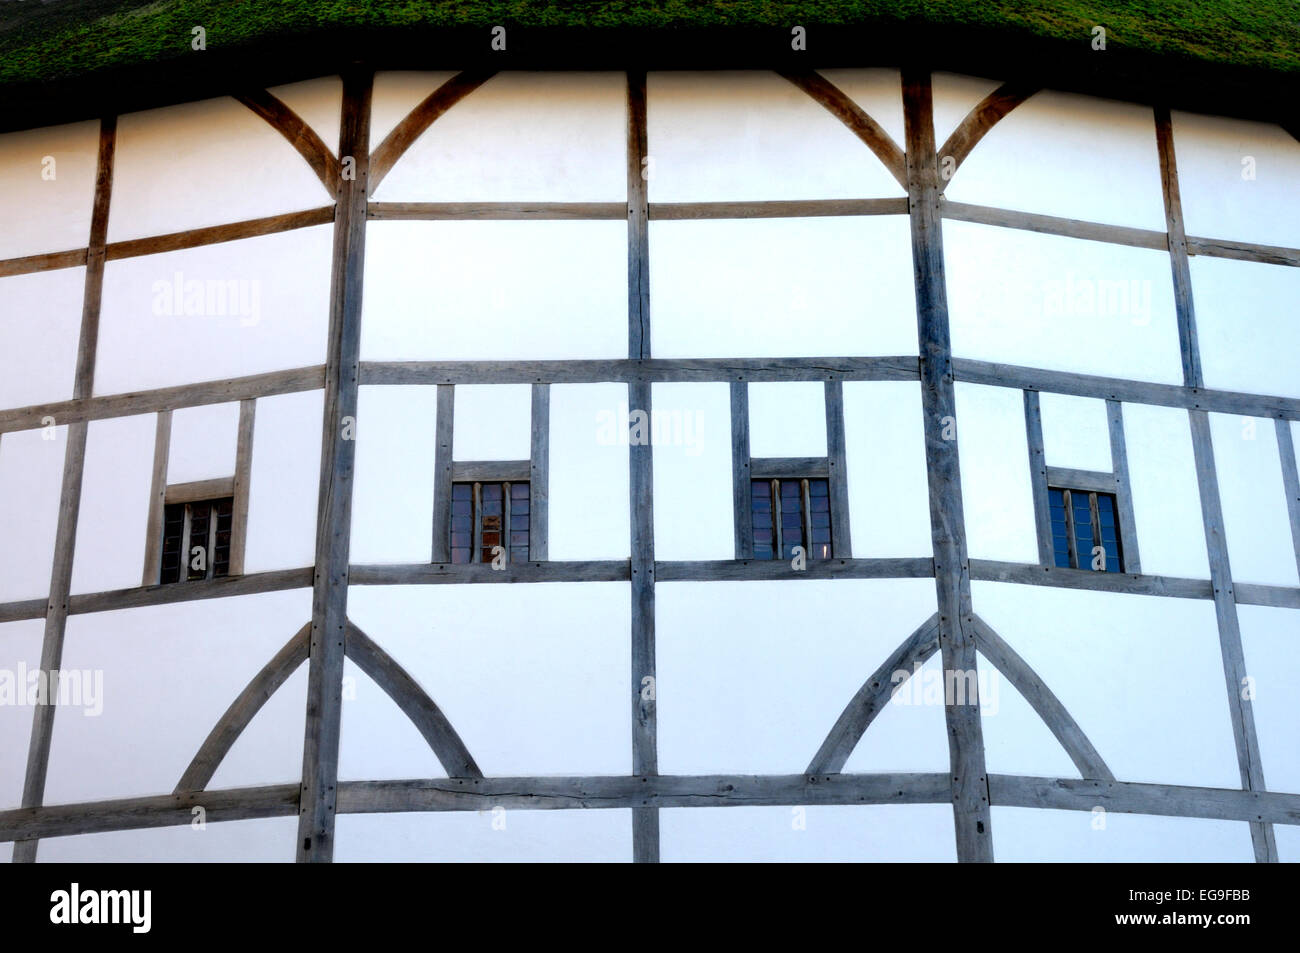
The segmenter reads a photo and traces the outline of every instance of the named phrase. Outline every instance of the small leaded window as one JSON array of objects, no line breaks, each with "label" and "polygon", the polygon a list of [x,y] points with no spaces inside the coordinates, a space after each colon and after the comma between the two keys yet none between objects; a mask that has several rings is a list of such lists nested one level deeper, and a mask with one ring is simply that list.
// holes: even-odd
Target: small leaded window
[{"label": "small leaded window", "polygon": [[228,575],[230,560],[233,499],[228,497],[212,500],[167,504],[164,510],[160,582],[164,584],[177,582],[210,579]]},{"label": "small leaded window", "polygon": [[795,546],[801,546],[809,559],[829,559],[831,555],[831,533],[829,488],[827,479],[756,479],[752,481],[752,505],[751,516],[754,544],[754,559],[793,559]]},{"label": "small leaded window", "polygon": [[504,555],[509,562],[526,562],[529,557],[530,486],[528,482],[462,482],[452,484],[452,508],[450,526],[450,552],[453,563],[491,563],[497,555]]},{"label": "small leaded window", "polygon": [[1056,567],[1121,572],[1122,556],[1120,549],[1116,500],[1114,494],[1049,487],[1049,501],[1054,560]]}]

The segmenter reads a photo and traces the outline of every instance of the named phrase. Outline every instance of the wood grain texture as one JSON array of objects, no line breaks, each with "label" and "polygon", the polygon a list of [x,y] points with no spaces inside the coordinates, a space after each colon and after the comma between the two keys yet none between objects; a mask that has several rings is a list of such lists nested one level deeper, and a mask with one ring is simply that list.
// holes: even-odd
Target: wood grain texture
[{"label": "wood grain texture", "polygon": [[[1244,690],[1247,676],[1217,479],[1217,473],[1208,416],[1204,411],[1189,411],[1193,447],[1225,680],[1226,689],[1243,790],[1266,791],[1262,762],[1253,713],[1253,703]],[[1261,822],[1251,824],[1252,838],[1257,862],[1277,862],[1278,857],[1274,834],[1270,825]]]},{"label": "wood grain texture", "polygon": [[1257,792],[1185,786],[1087,779],[1046,778],[994,775],[990,779],[990,792],[997,805],[1091,812],[1098,807],[1110,812],[1248,821],[1254,824],[1300,824],[1300,795]]},{"label": "wood grain texture", "polygon": [[123,394],[84,398],[0,411],[0,433],[41,428],[45,416],[53,416],[60,425],[156,412],[320,389],[324,380],[324,367],[316,366],[271,372],[244,377],[196,383]]},{"label": "wood grain texture", "polygon": [[807,774],[839,774],[869,726],[891,700],[894,693],[916,672],[916,666],[922,665],[939,650],[938,614],[928,619],[895,649],[862,685],[846,706],[806,769]]},{"label": "wood grain texture", "polygon": [[1029,704],[1060,744],[1084,778],[1114,780],[1113,774],[1081,728],[1058,698],[1020,655],[983,620],[976,616],[975,623],[976,644],[981,653],[1011,684]]},{"label": "wood grain texture", "polygon": [[254,89],[237,94],[235,98],[279,132],[310,166],[327,193],[333,197],[336,192],[340,174],[340,163],[317,133],[290,107],[268,91],[261,89]]},{"label": "wood grain texture", "polygon": [[1035,532],[1040,566],[1050,566],[1054,563],[1050,517],[1047,469],[1046,465],[1039,396],[1037,392],[1025,390],[1023,397],[1031,487],[1035,521]]},{"label": "wood grain texture", "polygon": [[831,217],[889,215],[907,215],[907,199],[899,198],[867,199],[773,200],[759,201],[699,202],[649,203],[649,220],[656,221]]},{"label": "wood grain texture", "polygon": [[1194,388],[1204,386],[1198,346],[1187,243],[1183,220],[1172,126],[1169,110],[1165,107],[1157,107],[1155,111],[1155,124],[1167,228],[1179,336],[1185,386]]},{"label": "wood grain texture", "polygon": [[249,220],[112,243],[107,246],[107,260],[111,261],[181,250],[257,237],[326,224],[334,221],[336,210],[333,205],[302,211],[286,213]]},{"label": "wood grain texture", "polygon": [[369,157],[369,179],[368,194],[373,194],[398,160],[439,117],[491,78],[496,73],[487,71],[466,71],[449,79],[423,100],[389,132]]},{"label": "wood grain texture", "polygon": [[531,460],[517,460],[515,461],[453,461],[451,467],[452,481],[457,482],[527,482],[531,475]]},{"label": "wood grain texture", "polygon": [[970,561],[970,572],[972,580],[991,581],[1103,592],[1129,593],[1165,597],[1197,599],[1213,599],[1213,588],[1209,580],[1123,573],[1095,572],[1088,569],[1075,569],[1001,561],[976,559]]},{"label": "wood grain texture", "polygon": [[[941,162],[952,159],[954,173],[974,148],[993,127],[1015,108],[1039,91],[1039,87],[1017,82],[1009,82],[999,87],[989,94],[968,113],[937,152]],[[943,192],[950,179],[940,177],[939,191]]]},{"label": "wood grain texture", "polygon": [[155,441],[146,531],[145,551],[141,586],[157,585],[161,577],[161,558],[164,512],[172,417],[171,411],[160,411],[156,417]]},{"label": "wood grain texture", "polygon": [[916,381],[919,377],[917,356],[891,357],[739,358],[703,359],[591,359],[539,361],[367,361],[362,364],[363,385],[398,384],[539,383],[805,381],[846,380]]},{"label": "wood grain texture", "polygon": [[751,457],[749,467],[753,479],[782,479],[827,478],[831,472],[830,465],[826,457],[809,458],[799,457],[782,457],[768,458]]},{"label": "wood grain texture", "polygon": [[431,558],[434,563],[449,563],[451,558],[450,547],[450,524],[452,488],[454,467],[453,454],[453,438],[455,387],[447,384],[439,384],[437,388],[437,400],[435,426],[435,463]]},{"label": "wood grain texture", "polygon": [[[631,599],[631,659],[632,753],[633,773],[640,775],[657,775],[657,699],[655,588],[653,473],[652,443],[631,443],[629,491],[631,555],[630,563]],[[657,862],[659,858],[658,819],[637,811],[634,815],[634,861],[639,862]],[[651,384],[641,382],[629,385],[629,408],[651,414]]]},{"label": "wood grain texture", "polygon": [[1071,468],[1048,466],[1046,470],[1047,479],[1050,485],[1058,487],[1108,493],[1115,493],[1117,489],[1117,482],[1114,474],[1100,471],[1088,471]]},{"label": "wood grain texture", "polygon": [[311,626],[310,622],[302,627],[259,671],[220,717],[194,756],[174,789],[173,794],[202,791],[206,789],[216,771],[235,742],[270,698],[307,659]]},{"label": "wood grain texture", "polygon": [[[69,611],[70,591],[81,498],[88,424],[74,421],[67,428],[64,462],[40,665],[46,676],[60,668]],[[83,305],[73,387],[73,400],[84,401],[93,393],[105,260],[105,248],[113,180],[117,117],[101,119],[95,184],[83,294]],[[21,803],[24,808],[38,807],[43,803],[57,699],[47,697],[34,706]],[[30,838],[14,848],[13,863],[30,863],[36,860],[38,841]]]},{"label": "wood grain texture", "polygon": [[1119,522],[1118,528],[1123,560],[1123,570],[1128,573],[1141,574],[1141,564],[1124,427],[1122,402],[1108,399],[1107,404],[1108,432],[1116,487],[1117,518]]},{"label": "wood grain texture", "polygon": [[908,187],[904,153],[883,128],[845,93],[824,77],[814,71],[798,71],[786,70],[778,73],[821,105],[860,139],[880,160],[888,171],[905,191]]},{"label": "wood grain texture", "polygon": [[23,257],[0,260],[0,278],[41,272],[66,268],[84,266],[87,260],[87,249],[81,248],[67,251],[37,254]]},{"label": "wood grain texture", "polygon": [[1188,254],[1194,256],[1203,256],[1264,263],[1294,267],[1300,267],[1300,248],[1267,245],[1220,239],[1187,236],[1185,240]]},{"label": "wood grain texture", "polygon": [[630,577],[629,560],[570,561],[559,560],[544,562],[508,562],[502,569],[494,569],[490,563],[453,564],[449,563],[394,565],[353,565],[349,573],[351,585],[415,585],[448,584],[456,585],[542,582],[573,582],[628,581]]},{"label": "wood grain texture", "polygon": [[831,516],[832,556],[839,558],[852,558],[853,551],[848,486],[847,449],[842,382],[837,380],[825,382],[825,413],[828,454],[827,458],[829,502]]},{"label": "wood grain texture", "polygon": [[422,735],[450,778],[482,777],[482,773],[461,739],[439,707],[410,675],[387,653],[354,624],[348,623],[346,645],[347,656],[392,699]]},{"label": "wood grain texture", "polygon": [[229,571],[231,576],[240,576],[244,574],[251,479],[256,403],[255,399],[244,399],[240,403],[236,448],[235,475],[234,479]]},{"label": "wood grain texture", "polygon": [[471,221],[511,221],[622,220],[626,213],[626,205],[619,203],[539,202],[524,203],[511,202],[371,202],[368,209],[368,216],[371,220],[442,221],[448,220]]},{"label": "wood grain texture", "polygon": [[752,516],[752,497],[749,420],[748,382],[731,381],[730,389],[731,463],[732,469],[734,553],[736,559],[751,559],[754,551]]},{"label": "wood grain texture", "polygon": [[180,484],[173,484],[165,487],[164,502],[168,504],[195,502],[233,496],[235,483],[235,478],[231,477],[209,479]]},{"label": "wood grain texture", "polygon": [[544,562],[549,559],[549,523],[550,421],[550,384],[533,384],[531,390],[531,419],[530,458],[529,561]]},{"label": "wood grain texture", "polygon": [[1164,251],[1167,247],[1167,235],[1163,232],[1097,223],[1052,216],[951,201],[945,198],[940,204],[941,215],[945,219],[997,226],[1060,236]]},{"label": "wood grain texture", "polygon": [[646,78],[645,71],[632,71],[627,74],[627,152],[628,290],[628,355],[630,359],[644,359],[650,357],[650,329],[648,219],[649,214],[648,191],[649,166],[646,161],[648,156]]},{"label": "wood grain texture", "polygon": [[361,69],[345,74],[339,155],[355,158],[356,179],[341,178],[338,189],[326,372],[310,654],[297,857],[300,862],[327,862],[332,859],[347,614],[348,572],[356,441],[344,429],[357,419],[360,341],[369,159],[368,153],[372,76]]},{"label": "wood grain texture", "polygon": [[680,581],[734,581],[808,579],[928,578],[934,576],[933,561],[927,557],[887,557],[850,559],[808,560],[803,570],[794,570],[789,561],[781,559],[741,560],[669,561],[656,563],[656,579],[661,582]]},{"label": "wood grain texture", "polygon": [[1283,477],[1284,489],[1298,577],[1300,577],[1300,473],[1297,468],[1297,461],[1291,425],[1289,421],[1278,419],[1275,423],[1275,431]]},{"label": "wood grain texture", "polygon": [[[949,329],[930,78],[927,72],[909,68],[902,73],[907,136],[906,163],[920,358],[920,369],[940,645],[945,673],[974,674],[977,668],[957,440],[944,438],[946,427],[957,420]],[[992,829],[979,704],[945,704],[957,854],[961,862],[993,862]]]}]

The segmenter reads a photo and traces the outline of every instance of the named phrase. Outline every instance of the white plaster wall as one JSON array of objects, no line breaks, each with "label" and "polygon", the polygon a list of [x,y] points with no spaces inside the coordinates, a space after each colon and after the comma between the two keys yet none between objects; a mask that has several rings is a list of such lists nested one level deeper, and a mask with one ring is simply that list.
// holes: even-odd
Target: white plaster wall
[{"label": "white plaster wall", "polygon": [[1114,468],[1111,454],[1107,408],[1105,400],[1048,393],[1041,393],[1039,399],[1041,412],[1045,462],[1047,466],[1062,467],[1108,473]]},{"label": "white plaster wall", "polygon": [[[935,611],[933,580],[793,580],[768,582],[661,582],[656,589],[657,690],[659,771],[666,774],[766,773],[793,774],[804,770],[857,690],[893,650]],[[867,730],[893,739],[877,749],[874,764],[854,763],[852,771],[945,771],[948,764],[942,705],[895,705],[892,724],[879,721]],[[855,624],[827,625],[829,619],[860,620]]]},{"label": "white plaster wall", "polygon": [[460,222],[373,222],[368,225],[361,349],[363,360],[442,360],[624,358],[627,352],[626,226],[621,222],[464,221]]},{"label": "white plaster wall", "polygon": [[1125,439],[1129,465],[1135,524],[1142,567],[1145,574],[1208,578],[1209,568],[1189,421],[1186,410],[1127,403],[1123,405]]},{"label": "white plaster wall", "polygon": [[846,382],[842,385],[844,398],[848,495],[854,557],[931,556],[932,550],[920,385],[910,382]]},{"label": "white plaster wall", "polygon": [[[94,716],[94,705],[61,709],[53,731],[45,800],[47,804],[170,793],[213,726],[247,684],[311,615],[311,591],[305,589],[73,616],[69,617],[61,669],[97,673],[102,680],[101,713]],[[299,694],[296,705],[273,705],[257,717],[282,716],[276,730],[261,734],[263,745],[220,773],[221,787],[294,782],[300,777],[304,695]]]},{"label": "white plaster wall", "polygon": [[[742,72],[653,72],[647,79],[647,126],[648,154],[653,160],[648,176],[650,200],[658,202],[847,198],[862,198],[904,195],[904,190],[863,142],[811,97],[774,72],[750,71]],[[856,90],[869,96],[873,105],[900,88],[895,77],[854,77]]]},{"label": "white plaster wall", "polygon": [[531,452],[531,386],[527,384],[502,385],[457,385],[455,391],[453,430],[453,461],[508,461],[529,460]]},{"label": "white plaster wall", "polygon": [[983,138],[956,170],[944,192],[950,200],[1075,219],[1165,231],[1165,218],[1153,112],[1149,107],[1043,90],[1009,112]]},{"label": "white plaster wall", "polygon": [[157,415],[147,415],[92,421],[89,425],[70,592],[80,593],[139,587],[141,581],[148,528],[148,515]]},{"label": "white plaster wall", "polygon": [[409,385],[361,386],[358,401],[358,422],[353,491],[351,561],[356,564],[429,562],[431,555],[434,481],[436,454],[436,416],[437,390],[435,386]]},{"label": "white plaster wall", "polygon": [[[1111,811],[1100,817],[1089,812],[993,806],[992,817],[995,857],[1001,862],[1130,863],[1134,862],[1249,863],[1254,861],[1249,825],[1243,822],[1126,814]],[[1104,822],[1104,829],[1093,825]]]},{"label": "white plaster wall", "polygon": [[818,73],[832,83],[876,121],[902,150],[905,143],[905,124],[903,107],[901,73],[894,69],[818,69]]},{"label": "white plaster wall", "polygon": [[[630,601],[627,583],[542,583],[514,585],[354,586],[349,591],[349,617],[403,666],[442,710],[484,773],[490,776],[625,774],[631,771],[631,710],[628,701]],[[389,719],[371,718],[370,711],[383,708],[376,691],[359,689],[341,743],[347,748],[388,743],[381,729]],[[409,777],[428,766],[426,756],[410,748]],[[350,755],[349,766],[366,764]]]},{"label": "white plaster wall", "polygon": [[[623,73],[500,72],[439,117],[411,146],[376,189],[374,201],[621,201],[626,198],[626,80]],[[385,89],[386,98],[399,102],[396,89]]]},{"label": "white plaster wall", "polygon": [[901,216],[693,221],[651,221],[649,229],[653,354],[657,357],[788,357],[916,354],[917,349],[915,307],[908,220]]},{"label": "white plaster wall", "polygon": [[1258,122],[1179,112],[1173,112],[1172,117],[1184,222],[1189,235],[1295,247],[1300,245],[1300,222],[1295,213],[1296,182],[1300,179],[1300,143],[1279,126]]},{"label": "white plaster wall", "polygon": [[[1300,612],[1293,609],[1243,605],[1238,605],[1237,610],[1247,671],[1253,690],[1252,704],[1267,790],[1300,793],[1300,760],[1297,756],[1295,729],[1298,704],[1294,687],[1300,679],[1300,653],[1296,650],[1300,637]],[[1300,862],[1298,853],[1287,859]]]},{"label": "white plaster wall", "polygon": [[0,436],[0,519],[8,544],[0,548],[0,602],[44,598],[49,590],[55,544],[67,434],[67,427],[14,432]]},{"label": "white plaster wall", "polygon": [[1179,599],[980,582],[971,583],[974,610],[1025,660],[1064,705],[1119,780],[1236,788],[1240,783],[1213,603],[1209,600]]},{"label": "white plaster wall", "polygon": [[[106,266],[95,378],[95,394],[109,394],[227,378],[325,363],[333,228],[327,225],[232,242],[111,262]],[[240,302],[213,297],[210,313],[206,291],[208,282],[235,284]],[[206,289],[201,301],[196,292]]]},{"label": "white plaster wall", "polygon": [[83,303],[85,268],[79,267],[0,278],[0,407],[16,407],[65,400],[72,398]]},{"label": "white plaster wall", "polygon": [[[8,227],[0,231],[0,258],[13,258],[85,247],[88,243],[98,157],[99,121],[88,121],[74,124],[0,134],[0,191],[5,197],[7,218],[10,223],[23,223],[21,228]],[[45,169],[50,170],[54,178],[46,178]]]},{"label": "white plaster wall", "polygon": [[235,472],[240,405],[237,401],[175,410],[172,415],[170,443],[166,480],[169,485],[209,479],[231,477]]},{"label": "white plaster wall", "polygon": [[487,809],[481,811],[422,814],[339,815],[336,824],[335,860],[342,862],[490,862],[599,863],[630,862],[632,854],[631,810],[505,810],[499,814]]},{"label": "white plaster wall", "polygon": [[338,777],[359,780],[446,777],[447,773],[418,729],[392,699],[350,659],[345,658]]},{"label": "white plaster wall", "polygon": [[932,73],[933,121],[937,146],[942,144],[960,124],[968,113],[988,95],[1000,86],[1001,82],[993,79],[941,72]]},{"label": "white plaster wall", "polygon": [[1292,586],[1299,583],[1275,428],[1272,418],[1251,418],[1211,413],[1210,424],[1229,559],[1234,581]]},{"label": "white plaster wall", "polygon": [[735,557],[730,416],[730,384],[724,383],[657,383],[652,386],[652,410],[665,421],[665,438],[653,444],[655,558],[659,560],[731,559]]},{"label": "white plaster wall", "polygon": [[1167,253],[971,223],[946,221],[943,228],[951,336],[955,356],[1056,370],[1182,384],[1181,359]]},{"label": "white plaster wall", "polygon": [[0,624],[0,685],[6,692],[13,691],[13,696],[0,706],[0,810],[21,807],[26,766],[35,709],[28,702],[26,674],[40,667],[43,640],[44,618]]},{"label": "white plaster wall", "polygon": [[820,381],[749,383],[748,388],[750,424],[750,451],[752,457],[826,457],[827,451],[825,384]]},{"label": "white plaster wall", "polygon": [[1022,394],[1019,390],[958,382],[955,386],[957,416],[954,425],[958,446],[968,554],[970,558],[1036,563],[1038,555]]},{"label": "white plaster wall", "polygon": [[333,204],[333,198],[298,151],[276,129],[233,98],[225,97],[123,115],[118,122],[107,240],[114,242],[303,210]]},{"label": "white plaster wall", "polygon": [[310,391],[259,399],[256,410],[249,496],[248,530],[245,553],[246,573],[310,566],[314,563],[317,508],[319,489],[323,391]]},{"label": "white plaster wall", "polygon": [[1275,830],[1275,838],[1280,861],[1286,863],[1300,863],[1300,827],[1293,825],[1276,825]]},{"label": "white plaster wall", "polygon": [[1295,371],[1300,358],[1300,268],[1195,256],[1190,262],[1198,336],[1206,387],[1293,397],[1300,396],[1300,388]]},{"label": "white plaster wall", "polygon": [[981,703],[981,719],[985,752],[986,770],[991,774],[1076,778],[1082,776],[1070,757],[1029,703],[1000,670],[994,667],[983,653],[979,653],[977,663]]},{"label": "white plaster wall", "polygon": [[291,816],[207,824],[203,829],[188,826],[123,831],[42,839],[36,860],[51,863],[150,863],[159,861],[182,863],[291,863],[296,859],[297,817]]},{"label": "white plaster wall", "polygon": [[739,863],[744,862],[850,862],[956,862],[952,809],[945,805],[928,805],[769,807],[738,807],[722,809],[669,808],[660,811],[661,862]]},{"label": "white plaster wall", "polygon": [[629,466],[628,387],[622,383],[552,385],[550,400],[549,557],[553,560],[625,559],[630,556]]}]

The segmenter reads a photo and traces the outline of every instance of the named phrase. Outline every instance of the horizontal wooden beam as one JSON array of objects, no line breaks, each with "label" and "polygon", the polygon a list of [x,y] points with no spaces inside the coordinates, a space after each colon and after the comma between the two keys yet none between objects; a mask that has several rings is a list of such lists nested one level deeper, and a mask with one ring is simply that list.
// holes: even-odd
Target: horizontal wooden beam
[{"label": "horizontal wooden beam", "polygon": [[906,197],[891,198],[783,200],[712,202],[649,203],[649,220],[665,221],[732,219],[750,219],[906,215],[908,210]]},{"label": "horizontal wooden beam", "polygon": [[1180,598],[1213,599],[1213,589],[1209,579],[1197,579],[1104,572],[990,560],[972,559],[970,563],[970,578],[975,581],[991,581],[1093,591],[1118,592]]},{"label": "horizontal wooden beam", "polygon": [[174,251],[262,236],[331,223],[335,216],[335,207],[330,205],[321,207],[249,220],[112,243],[107,246],[106,258],[110,261]]},{"label": "horizontal wooden beam", "polygon": [[1115,493],[1118,485],[1115,474],[1096,471],[1090,471],[1068,468],[1047,466],[1046,471],[1048,484],[1055,487],[1107,493]]},{"label": "horizontal wooden beam", "polygon": [[960,358],[952,360],[955,379],[959,381],[1119,401],[1260,417],[1300,419],[1300,399],[1189,387],[1073,373]]},{"label": "horizontal wooden beam", "polygon": [[595,359],[528,361],[361,362],[362,385],[418,384],[654,382],[803,381],[848,380],[911,381],[918,380],[918,358],[914,356],[881,357],[661,359]]},{"label": "horizontal wooden beam", "polygon": [[33,255],[0,261],[0,278],[80,266],[86,266],[89,251],[85,248],[71,250]]},{"label": "horizontal wooden beam", "polygon": [[452,463],[452,480],[456,482],[529,482],[531,475],[531,460],[518,460],[516,461],[456,461]]},{"label": "horizontal wooden beam", "polygon": [[628,581],[630,577],[629,561],[625,560],[593,561],[511,562],[498,569],[486,563],[456,564],[354,565],[349,568],[349,580],[352,585],[489,584],[496,583],[611,581]]},{"label": "horizontal wooden beam", "polygon": [[1036,232],[1093,241],[1159,250],[1167,250],[1167,236],[1165,232],[1082,221],[1053,216],[951,201],[945,198],[940,201],[940,215],[946,219]]},{"label": "horizontal wooden beam", "polygon": [[829,474],[829,463],[827,458],[777,457],[779,458],[751,458],[750,474],[752,479],[782,479],[827,478]]},{"label": "horizontal wooden beam", "polygon": [[53,418],[55,426],[84,421],[106,419],[320,389],[324,382],[324,367],[319,365],[227,379],[180,385],[152,390],[55,402],[0,411],[0,433],[40,428],[47,425],[46,417]]},{"label": "horizontal wooden beam", "polygon": [[367,217],[372,220],[439,221],[451,220],[470,221],[494,220],[499,221],[524,220],[548,221],[569,220],[624,220],[626,216],[626,203],[533,202],[529,203],[493,202],[371,202],[368,207]]},{"label": "horizontal wooden beam", "polygon": [[169,504],[186,503],[234,496],[235,477],[210,479],[166,486],[164,493],[164,503]]},{"label": "horizontal wooden beam", "polygon": [[1188,236],[1186,242],[1188,255],[1222,258],[1288,266],[1300,267],[1300,248],[1284,247],[1217,239]]},{"label": "horizontal wooden beam", "polygon": [[661,583],[684,581],[726,581],[847,578],[927,578],[933,576],[933,560],[929,557],[903,558],[883,558],[808,560],[802,570],[793,569],[790,562],[784,559],[760,560],[662,561],[655,563],[656,580]]}]

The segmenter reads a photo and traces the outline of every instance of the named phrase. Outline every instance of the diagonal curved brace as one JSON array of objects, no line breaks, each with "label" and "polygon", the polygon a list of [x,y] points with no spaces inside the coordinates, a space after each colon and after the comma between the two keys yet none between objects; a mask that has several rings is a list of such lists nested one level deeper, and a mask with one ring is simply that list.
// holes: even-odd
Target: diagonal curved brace
[{"label": "diagonal curved brace", "polygon": [[310,621],[296,633],[250,682],[222,716],[207,737],[182,776],[173,793],[204,790],[222,761],[234,743],[264,704],[308,657],[311,626]]},{"label": "diagonal curved brace", "polygon": [[424,737],[450,777],[482,778],[483,774],[447,718],[423,689],[397,662],[355,625],[349,621],[346,632],[346,655],[393,699]]},{"label": "diagonal curved brace", "polygon": [[[959,166],[983,137],[1006,115],[1037,92],[1041,88],[1014,82],[1007,82],[989,94],[968,113],[958,127],[949,136],[938,153],[940,160],[950,158],[954,161],[953,172]],[[951,172],[948,179],[940,178],[939,189],[943,191],[951,177]]]},{"label": "diagonal curved brace", "polygon": [[457,103],[481,86],[495,75],[495,71],[465,71],[451,78],[427,97],[406,116],[397,125],[371,153],[368,172],[369,194],[373,195],[378,186],[405,152],[429,127],[432,123]]},{"label": "diagonal curved brace", "polygon": [[[843,711],[806,770],[807,774],[828,774],[839,773],[866,730],[892,697],[896,687],[892,677],[897,671],[911,676],[915,664],[922,664],[939,650],[938,613],[929,618],[896,649],[864,683]],[[907,682],[905,677],[899,684]]]},{"label": "diagonal curved brace", "polygon": [[1028,664],[986,623],[976,615],[974,622],[976,646],[992,665],[1002,673],[1030,704],[1071,758],[1085,780],[1115,780],[1114,776],[1100,755],[1060,701]]},{"label": "diagonal curved brace", "polygon": [[280,133],[300,154],[308,163],[321,181],[328,194],[333,198],[336,194],[340,177],[340,163],[317,133],[285,103],[265,90],[253,90],[234,96],[237,100],[263,119]]},{"label": "diagonal curved brace", "polygon": [[780,76],[793,84],[819,103],[846,126],[875,153],[903,189],[907,191],[906,162],[904,152],[882,127],[835,85],[814,71],[777,71]]}]

